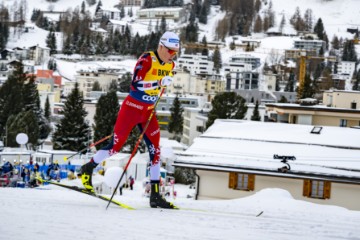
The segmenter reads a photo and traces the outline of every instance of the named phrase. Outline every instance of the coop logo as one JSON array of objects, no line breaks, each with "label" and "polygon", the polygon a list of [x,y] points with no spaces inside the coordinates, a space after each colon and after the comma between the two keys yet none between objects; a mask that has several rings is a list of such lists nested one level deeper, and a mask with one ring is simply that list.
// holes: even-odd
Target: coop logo
[{"label": "coop logo", "polygon": [[152,96],[144,95],[143,94],[142,99],[146,101],[151,101],[152,102],[156,101],[157,97],[158,96]]}]

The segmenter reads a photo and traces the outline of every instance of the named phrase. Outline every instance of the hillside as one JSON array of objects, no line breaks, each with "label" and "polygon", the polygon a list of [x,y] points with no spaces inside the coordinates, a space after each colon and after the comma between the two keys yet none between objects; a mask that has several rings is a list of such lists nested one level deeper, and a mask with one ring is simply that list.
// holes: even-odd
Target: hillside
[{"label": "hillside", "polygon": [[[354,37],[345,30],[350,27],[356,28],[360,26],[360,21],[358,17],[360,13],[359,1],[355,0],[334,0],[330,1],[320,0],[272,0],[273,8],[275,12],[275,20],[279,26],[283,13],[288,21],[295,12],[296,7],[299,7],[302,15],[304,14],[306,9],[311,8],[314,16],[314,25],[318,18],[322,18],[326,31],[330,40],[335,34],[339,37],[348,38]],[[84,0],[59,0],[55,3],[50,3],[44,0],[26,0],[27,8],[26,20],[30,19],[33,9],[38,9],[46,11],[65,11],[71,9],[80,8],[81,4]],[[208,18],[208,25],[199,24],[200,30],[198,38],[200,42],[204,34],[210,42],[214,39],[215,29],[218,21],[224,17],[226,13],[220,11],[219,7],[213,7],[211,13]],[[30,36],[25,36],[30,34],[24,34],[19,38],[13,37],[13,42],[9,42],[9,47],[18,46],[32,44],[36,41],[40,41],[40,44],[43,44],[42,37],[47,35],[40,30],[34,33],[40,37]],[[2,0],[2,4],[10,9],[19,4],[20,0]],[[119,2],[119,0],[108,0],[101,3],[104,8],[111,8]],[[136,28],[140,35],[147,34],[146,26],[139,24]],[[86,5],[86,9],[93,15],[95,11],[96,4],[90,7]],[[262,0],[263,4],[260,12],[265,10],[269,6],[264,4],[268,0]],[[175,28],[180,26],[170,24],[169,28]],[[134,16],[138,7],[134,7]],[[127,15],[124,20],[130,20]],[[192,1],[188,0],[184,3]]]},{"label": "hillside", "polygon": [[[295,11],[296,7],[299,7],[302,17],[306,10],[311,7],[312,9],[314,26],[318,18],[322,18],[325,30],[328,36],[330,42],[335,34],[339,38],[344,38],[352,39],[354,35],[347,32],[347,28],[356,28],[360,26],[360,21],[358,17],[360,12],[359,4],[358,0],[334,0],[330,1],[320,0],[272,0],[272,7],[275,13],[275,21],[278,27],[284,14],[288,25],[289,20]],[[293,47],[293,41],[299,37],[268,37],[264,34],[253,34],[247,39],[253,39],[262,41],[260,47],[250,54],[261,59],[261,67],[271,58],[270,53],[274,52],[282,57],[285,49],[289,49]],[[28,47],[36,45],[46,47],[45,40],[48,32],[35,26],[28,21],[33,27],[29,32],[18,35],[11,34],[7,47],[9,48],[20,47]],[[79,8],[83,0],[60,0],[56,3],[50,3],[44,0],[26,0],[27,4],[27,13],[26,17],[29,21],[33,9],[60,11],[64,11],[71,9]],[[220,6],[212,6],[208,19],[207,25],[199,24],[199,32],[198,39],[200,42],[205,35],[208,42],[215,40],[215,30],[218,23],[227,14],[220,10]],[[126,14],[124,20],[130,23],[133,30],[132,34],[145,35],[149,33],[147,22],[141,22],[136,20],[136,11],[140,8],[134,7],[133,9],[134,15],[132,19]],[[229,36],[224,39],[226,43],[226,47],[221,49],[222,63],[227,64],[231,56],[239,53],[243,53],[243,49],[237,48],[234,50],[229,50],[229,45],[233,40],[233,36]],[[104,8],[111,8],[118,3],[118,0],[109,0],[101,2]],[[62,33],[56,33],[57,45],[57,49],[61,51],[63,44],[63,37]],[[13,10],[10,6],[18,4],[19,0],[3,0],[1,3]],[[178,29],[186,25],[185,24],[179,25],[169,21],[168,26],[169,29]],[[263,14],[268,8],[269,4],[265,4],[269,0],[261,0],[263,4],[259,14]],[[93,16],[97,4],[85,7]],[[360,45],[356,45],[358,56],[360,55]],[[237,36],[240,42],[243,37]],[[67,79],[73,79],[70,75]],[[192,1],[186,0],[185,3]],[[262,85],[259,89],[263,90]]]}]

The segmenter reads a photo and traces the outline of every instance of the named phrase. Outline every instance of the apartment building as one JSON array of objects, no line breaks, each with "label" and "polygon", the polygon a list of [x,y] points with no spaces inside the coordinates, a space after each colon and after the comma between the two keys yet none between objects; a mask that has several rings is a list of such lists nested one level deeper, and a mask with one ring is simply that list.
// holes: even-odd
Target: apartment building
[{"label": "apartment building", "polygon": [[208,56],[201,55],[200,53],[199,53],[195,55],[187,54],[183,54],[178,58],[177,63],[177,68],[178,68],[189,71],[191,74],[196,75],[200,74],[207,75],[213,72],[214,70],[214,62],[210,60]]},{"label": "apartment building", "polygon": [[109,90],[109,87],[112,81],[117,81],[119,76],[119,74],[118,70],[112,69],[100,69],[96,70],[82,70],[78,71],[76,77],[75,75],[76,80],[79,84],[79,90],[83,92],[84,97],[90,97],[90,93],[92,90],[93,86],[96,81],[100,84],[101,89],[106,92]]},{"label": "apartment building", "polygon": [[158,20],[160,21],[163,17],[167,20],[172,20],[175,22],[182,23],[186,22],[187,18],[187,13],[185,9],[186,8],[176,7],[159,7],[157,8],[149,8],[141,9],[137,11],[137,18],[140,20],[150,20],[154,21]]},{"label": "apartment building", "polygon": [[339,75],[346,80],[351,80],[355,71],[356,67],[356,62],[348,61],[342,61],[338,63],[337,70],[337,75]]},{"label": "apartment building", "polygon": [[302,39],[298,40],[294,40],[294,48],[297,49],[303,49],[307,51],[316,51],[318,55],[319,53],[321,48],[325,49],[326,46],[324,41],[322,40],[309,40]]},{"label": "apartment building", "polygon": [[138,7],[142,6],[142,4],[143,0],[120,0],[120,4],[124,6],[140,6]]},{"label": "apartment building", "polygon": [[43,63],[48,61],[50,57],[50,49],[46,47],[41,47],[38,45],[30,47],[29,48],[29,60],[33,60],[35,64],[36,65],[40,65]]},{"label": "apartment building", "polygon": [[359,105],[360,99],[360,93],[352,91],[342,91],[335,90],[331,91],[325,91],[323,94],[323,105],[315,104],[310,104],[312,105],[302,103],[298,104],[276,103],[272,103],[266,104],[266,110],[269,118],[273,121],[278,122],[309,125],[324,126],[356,127],[360,127],[360,109]]}]

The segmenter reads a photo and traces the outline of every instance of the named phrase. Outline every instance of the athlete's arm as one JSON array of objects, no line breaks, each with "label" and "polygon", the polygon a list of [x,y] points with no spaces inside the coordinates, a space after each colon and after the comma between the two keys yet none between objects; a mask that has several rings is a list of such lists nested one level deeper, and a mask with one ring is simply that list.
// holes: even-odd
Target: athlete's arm
[{"label": "athlete's arm", "polygon": [[131,90],[138,90],[138,83],[143,80],[147,72],[150,70],[152,62],[150,53],[144,53],[138,60],[135,66],[134,71],[133,78],[131,84]]}]

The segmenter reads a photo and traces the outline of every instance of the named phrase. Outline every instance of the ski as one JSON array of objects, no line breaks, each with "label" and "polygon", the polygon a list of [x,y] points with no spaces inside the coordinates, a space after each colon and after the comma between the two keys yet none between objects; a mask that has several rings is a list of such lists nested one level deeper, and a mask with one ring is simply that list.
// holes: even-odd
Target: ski
[{"label": "ski", "polygon": [[[42,183],[46,183],[54,185],[61,187],[81,193],[86,194],[90,196],[95,197],[97,198],[105,201],[108,202],[110,201],[110,198],[102,195],[100,195],[85,189],[77,187],[78,186],[71,186],[64,184],[63,184],[49,180],[47,180],[37,177],[39,178],[35,178]],[[113,199],[110,202],[122,208],[130,210],[134,210],[136,209],[132,207]]]}]

